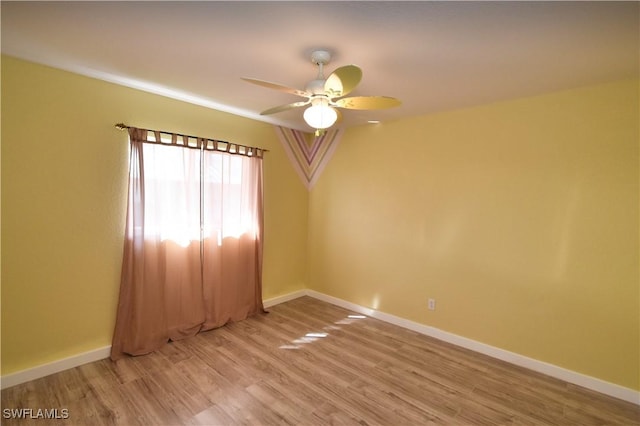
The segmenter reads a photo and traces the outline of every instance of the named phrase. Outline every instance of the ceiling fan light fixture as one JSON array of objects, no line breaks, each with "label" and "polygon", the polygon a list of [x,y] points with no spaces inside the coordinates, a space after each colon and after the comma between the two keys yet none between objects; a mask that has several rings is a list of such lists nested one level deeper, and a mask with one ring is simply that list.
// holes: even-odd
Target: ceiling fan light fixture
[{"label": "ceiling fan light fixture", "polygon": [[303,117],[307,125],[316,130],[316,136],[323,134],[325,130],[334,125],[337,121],[342,119],[341,109],[370,110],[384,109],[398,106],[402,103],[397,99],[385,96],[358,96],[344,97],[354,90],[361,80],[363,71],[355,65],[345,65],[338,68],[325,78],[323,72],[324,66],[328,64],[332,55],[326,50],[317,50],[312,53],[311,60],[318,68],[318,74],[316,78],[308,83],[303,91],[276,83],[250,78],[242,78],[246,81],[265,87],[306,98],[306,100],[278,106],[262,111],[260,115],[265,115],[277,113],[300,107],[311,105],[303,112]]},{"label": "ceiling fan light fixture", "polygon": [[311,127],[315,129],[326,129],[332,126],[337,120],[337,113],[335,109],[328,105],[328,100],[324,99],[316,99],[312,102],[312,106],[306,109],[303,115],[305,122]]}]

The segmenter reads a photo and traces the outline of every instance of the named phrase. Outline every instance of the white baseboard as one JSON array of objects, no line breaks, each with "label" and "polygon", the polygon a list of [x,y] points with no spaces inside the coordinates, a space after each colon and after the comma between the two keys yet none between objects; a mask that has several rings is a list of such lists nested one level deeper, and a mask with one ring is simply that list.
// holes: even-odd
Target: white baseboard
[{"label": "white baseboard", "polygon": [[640,392],[560,367],[492,346],[429,326],[362,306],[331,296],[311,290],[305,290],[306,295],[344,308],[365,315],[456,345],[519,366],[610,396],[629,402],[640,405]]},{"label": "white baseboard", "polygon": [[[297,291],[284,295],[264,300],[262,305],[266,308],[298,298],[306,295],[349,310],[381,320],[431,337],[529,369],[607,395],[636,404],[640,406],[640,392],[547,363],[530,358],[432,327],[369,308],[312,290],[304,290]],[[110,354],[111,346],[101,348],[28,369],[2,376],[0,380],[0,388],[3,389],[43,377],[88,363],[108,358]]]},{"label": "white baseboard", "polygon": [[69,369],[85,364],[107,358],[110,354],[111,346],[107,346],[101,348],[86,352],[49,363],[2,376],[0,379],[0,388],[3,389],[33,380],[41,378],[55,373]]},{"label": "white baseboard", "polygon": [[307,290],[299,290],[297,291],[280,296],[264,300],[263,303],[264,308],[266,309],[272,306],[292,300],[303,296],[307,295]]}]

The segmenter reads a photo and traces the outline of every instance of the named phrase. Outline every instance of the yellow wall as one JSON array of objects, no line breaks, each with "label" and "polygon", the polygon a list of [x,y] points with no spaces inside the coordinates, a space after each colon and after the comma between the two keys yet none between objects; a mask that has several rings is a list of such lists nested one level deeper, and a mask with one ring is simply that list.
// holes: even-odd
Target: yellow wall
[{"label": "yellow wall", "polygon": [[[638,81],[625,81],[347,130],[334,156],[309,197],[309,282],[312,289],[546,362],[633,389],[640,389],[639,230],[639,134]],[[427,298],[436,298],[437,310],[427,311]]]},{"label": "yellow wall", "polygon": [[205,136],[269,149],[265,162],[265,224],[264,297],[269,298],[303,288],[305,284],[308,194],[290,165],[271,125],[212,110],[3,56],[2,65],[2,375],[110,345],[119,285],[124,228],[127,164],[127,134],[113,128],[118,121],[137,126]]},{"label": "yellow wall", "polygon": [[[265,233],[264,298],[276,297],[308,286],[318,291],[634,389],[640,389],[640,309],[639,278],[638,81],[621,82],[348,130],[324,173],[308,197],[270,125],[3,56],[2,61],[2,375],[110,345],[119,281],[124,220],[127,161],[126,134],[112,128],[116,122],[213,137],[268,148],[265,164]],[[428,297],[438,300],[435,313],[425,309]]]}]

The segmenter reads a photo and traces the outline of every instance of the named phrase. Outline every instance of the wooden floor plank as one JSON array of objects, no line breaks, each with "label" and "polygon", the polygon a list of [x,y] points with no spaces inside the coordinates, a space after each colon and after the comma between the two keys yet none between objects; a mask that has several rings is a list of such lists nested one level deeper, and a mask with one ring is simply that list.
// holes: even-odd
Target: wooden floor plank
[{"label": "wooden floor plank", "polygon": [[2,407],[12,409],[67,409],[69,419],[2,418],[3,425],[276,425],[471,425],[640,425],[640,407],[425,336],[372,318],[349,317],[353,312],[308,297],[304,297],[271,307],[270,312],[183,340],[171,343],[151,354],[117,361],[103,360],[2,390]]}]

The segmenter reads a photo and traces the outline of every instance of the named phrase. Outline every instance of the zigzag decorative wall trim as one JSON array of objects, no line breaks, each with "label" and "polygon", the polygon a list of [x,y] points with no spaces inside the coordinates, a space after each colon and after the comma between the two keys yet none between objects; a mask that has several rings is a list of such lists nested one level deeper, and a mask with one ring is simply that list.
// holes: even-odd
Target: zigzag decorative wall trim
[{"label": "zigzag decorative wall trim", "polygon": [[297,130],[276,126],[276,131],[281,142],[291,162],[308,190],[311,189],[318,179],[334,152],[342,135],[342,130],[338,129],[332,129],[328,130],[322,135],[317,137],[312,133],[308,133]]}]

